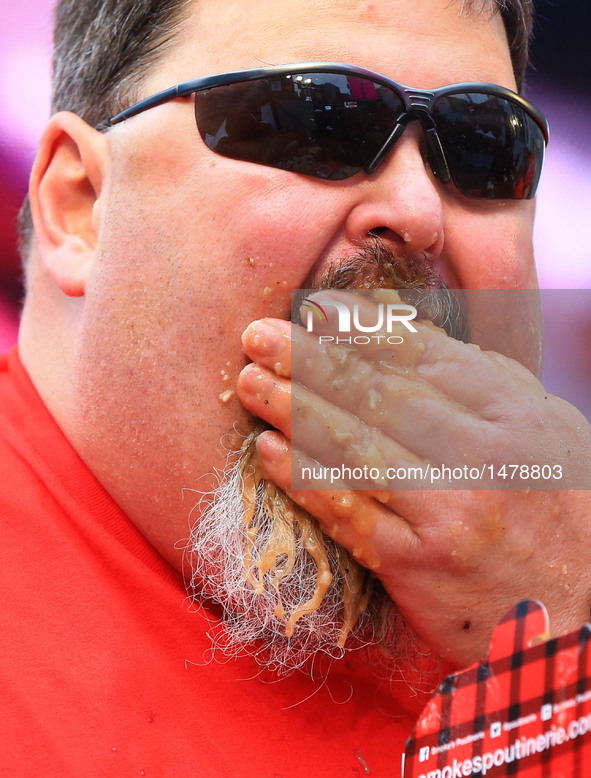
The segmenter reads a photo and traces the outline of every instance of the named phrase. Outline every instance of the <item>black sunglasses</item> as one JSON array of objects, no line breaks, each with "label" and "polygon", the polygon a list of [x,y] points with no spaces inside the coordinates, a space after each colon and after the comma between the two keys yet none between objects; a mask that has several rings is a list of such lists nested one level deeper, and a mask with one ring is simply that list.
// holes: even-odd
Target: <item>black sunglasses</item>
[{"label": "black sunglasses", "polygon": [[521,96],[502,86],[478,82],[455,84],[430,91],[406,87],[369,70],[337,63],[305,63],[232,72],[181,83],[135,104],[102,123],[101,130],[178,97],[194,94],[196,123],[202,139],[211,150],[223,156],[331,180],[344,180],[363,170],[370,175],[377,169],[411,121],[419,121],[424,129],[423,156],[437,178],[444,183],[452,181],[463,195],[474,198],[499,199],[526,199],[534,197],[541,172],[549,125],[541,112]]}]

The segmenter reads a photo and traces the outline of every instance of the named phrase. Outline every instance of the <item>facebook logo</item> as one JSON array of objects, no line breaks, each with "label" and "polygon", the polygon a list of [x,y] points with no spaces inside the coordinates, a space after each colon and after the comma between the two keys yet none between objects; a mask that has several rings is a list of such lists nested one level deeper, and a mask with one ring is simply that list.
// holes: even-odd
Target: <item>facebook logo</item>
[{"label": "facebook logo", "polygon": [[422,747],[419,752],[419,762],[423,762],[428,760],[430,755],[430,748],[431,747],[427,746],[426,747]]}]

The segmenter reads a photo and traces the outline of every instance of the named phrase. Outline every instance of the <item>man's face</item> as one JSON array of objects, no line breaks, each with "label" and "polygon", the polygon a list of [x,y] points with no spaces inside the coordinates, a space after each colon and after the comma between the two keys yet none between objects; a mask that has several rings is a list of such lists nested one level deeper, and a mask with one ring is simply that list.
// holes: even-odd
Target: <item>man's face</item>
[{"label": "man's face", "polygon": [[[190,99],[173,101],[144,113],[109,131],[113,166],[97,212],[100,228],[96,259],[86,289],[84,323],[80,347],[78,448],[116,500],[162,553],[180,566],[180,554],[172,546],[188,536],[188,514],[195,500],[183,496],[183,489],[205,491],[213,485],[206,475],[223,466],[232,429],[247,430],[253,423],[234,396],[224,403],[219,396],[231,389],[244,362],[239,335],[248,323],[263,316],[289,317],[291,289],[302,287],[307,277],[353,254],[373,230],[401,257],[423,252],[450,288],[530,287],[536,285],[531,244],[533,205],[530,201],[481,201],[463,198],[452,186],[436,183],[419,152],[420,131],[411,126],[376,173],[333,183],[216,155],[203,145],[196,128]],[[455,82],[486,81],[516,89],[501,17],[485,14],[459,15],[459,6],[446,0],[301,0],[255,0],[245,3],[198,0],[172,48],[153,68],[142,89],[142,96],[199,76],[266,65],[313,61],[337,61],[370,68],[408,86],[430,89]]]}]

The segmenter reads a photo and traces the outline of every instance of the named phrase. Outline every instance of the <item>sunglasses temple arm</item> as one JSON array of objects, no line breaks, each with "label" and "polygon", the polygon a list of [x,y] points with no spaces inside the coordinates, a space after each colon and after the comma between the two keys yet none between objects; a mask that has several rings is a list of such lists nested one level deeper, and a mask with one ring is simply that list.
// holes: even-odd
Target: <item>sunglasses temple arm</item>
[{"label": "sunglasses temple arm", "polygon": [[185,96],[180,88],[183,84],[180,84],[160,92],[153,96],[141,101],[122,111],[111,118],[103,121],[98,129],[110,127],[151,108],[165,103],[180,96]]}]

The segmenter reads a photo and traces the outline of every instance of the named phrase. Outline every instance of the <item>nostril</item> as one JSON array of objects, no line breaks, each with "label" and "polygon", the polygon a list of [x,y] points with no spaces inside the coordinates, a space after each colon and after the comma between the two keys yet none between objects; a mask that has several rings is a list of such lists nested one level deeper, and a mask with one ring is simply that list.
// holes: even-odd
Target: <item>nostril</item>
[{"label": "nostril", "polygon": [[442,225],[430,219],[423,223],[414,222],[410,219],[404,222],[400,218],[400,224],[394,229],[381,224],[367,231],[366,238],[379,240],[381,244],[386,246],[398,256],[405,256],[418,251],[428,257],[435,257],[440,253],[443,236]]}]

